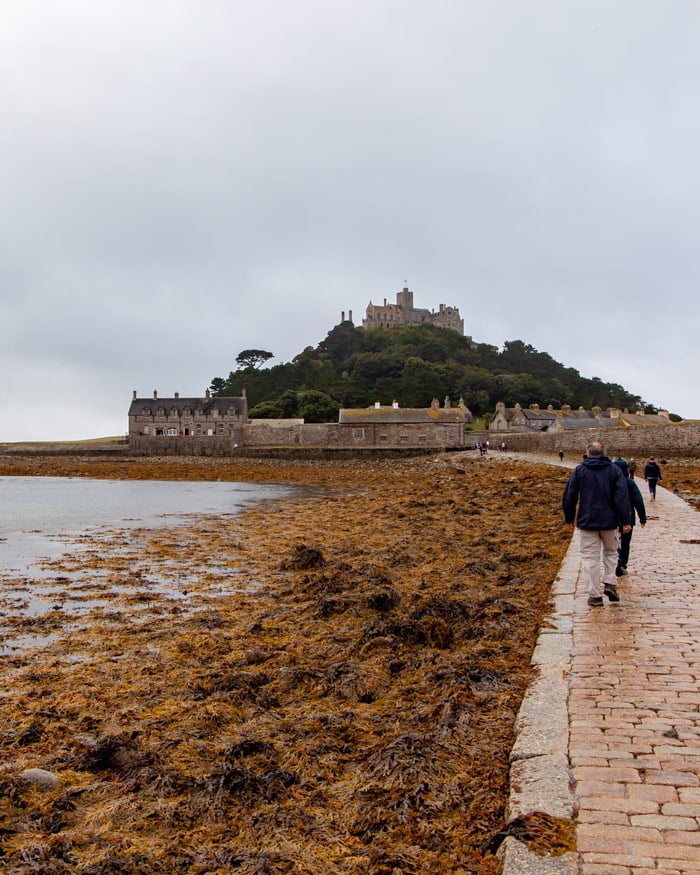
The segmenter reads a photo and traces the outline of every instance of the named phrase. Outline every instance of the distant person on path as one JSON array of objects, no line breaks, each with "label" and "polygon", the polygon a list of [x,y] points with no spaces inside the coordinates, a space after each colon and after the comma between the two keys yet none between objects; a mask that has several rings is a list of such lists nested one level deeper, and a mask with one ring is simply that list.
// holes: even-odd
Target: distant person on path
[{"label": "distant person on path", "polygon": [[642,495],[638,487],[629,473],[629,464],[620,458],[614,464],[619,467],[626,479],[631,507],[631,515],[629,521],[632,528],[626,534],[620,530],[620,543],[618,549],[618,561],[615,573],[618,578],[627,573],[633,528],[636,523],[636,517],[639,516],[640,526],[644,527],[647,521],[646,511]]},{"label": "distant person on path", "polygon": [[634,479],[635,474],[637,465],[634,458],[630,458],[628,464],[629,478]]},{"label": "distant person on path", "polygon": [[564,453],[561,449],[558,454],[559,456],[560,462],[563,462],[564,457]]},{"label": "distant person on path", "polygon": [[656,489],[658,481],[662,479],[660,467],[652,455],[645,466],[644,473],[644,477],[648,484],[651,500],[654,501],[656,497]]},{"label": "distant person on path", "polygon": [[[567,481],[562,500],[565,522],[573,528],[575,522],[579,532],[579,541],[584,575],[588,585],[588,605],[602,608],[604,593],[614,604],[620,601],[615,582],[615,571],[618,561],[618,529],[627,535],[631,530],[631,507],[626,479],[618,466],[613,464],[606,455],[602,443],[595,441],[589,445],[586,456],[581,464],[577,465]],[[602,556],[602,577],[601,572],[601,552]]]}]

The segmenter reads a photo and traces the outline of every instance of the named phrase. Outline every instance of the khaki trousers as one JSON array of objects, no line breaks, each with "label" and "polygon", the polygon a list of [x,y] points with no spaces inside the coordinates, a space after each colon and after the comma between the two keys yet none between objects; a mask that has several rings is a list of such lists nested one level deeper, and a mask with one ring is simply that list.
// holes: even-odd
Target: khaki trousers
[{"label": "khaki trousers", "polygon": [[[583,573],[587,583],[590,597],[602,597],[604,583],[616,584],[615,573],[618,557],[618,530],[589,530],[579,529],[579,539]],[[602,554],[602,568],[601,565],[601,552]]]}]

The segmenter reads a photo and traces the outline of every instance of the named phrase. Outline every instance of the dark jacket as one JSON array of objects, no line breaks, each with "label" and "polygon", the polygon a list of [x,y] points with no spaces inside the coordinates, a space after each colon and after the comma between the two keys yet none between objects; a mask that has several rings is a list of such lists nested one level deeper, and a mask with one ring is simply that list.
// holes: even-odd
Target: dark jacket
[{"label": "dark jacket", "polygon": [[627,482],[629,492],[629,496],[632,509],[631,512],[630,524],[634,526],[636,522],[636,518],[635,509],[639,517],[641,524],[646,524],[647,520],[645,507],[642,495],[634,480],[630,478]]},{"label": "dark jacket", "polygon": [[660,467],[655,461],[653,462],[650,461],[646,463],[644,471],[644,479],[651,479],[660,480],[662,479]]},{"label": "dark jacket", "polygon": [[562,505],[566,523],[573,523],[576,518],[577,528],[589,530],[610,530],[629,524],[632,512],[626,478],[620,469],[604,456],[597,456],[586,459],[576,467],[570,476],[563,494]]},{"label": "dark jacket", "polygon": [[636,523],[636,511],[642,524],[646,524],[647,519],[645,507],[642,495],[634,480],[629,474],[629,464],[623,459],[619,459],[614,462],[615,466],[619,467],[626,479],[631,507],[631,516],[629,522],[633,527]]}]

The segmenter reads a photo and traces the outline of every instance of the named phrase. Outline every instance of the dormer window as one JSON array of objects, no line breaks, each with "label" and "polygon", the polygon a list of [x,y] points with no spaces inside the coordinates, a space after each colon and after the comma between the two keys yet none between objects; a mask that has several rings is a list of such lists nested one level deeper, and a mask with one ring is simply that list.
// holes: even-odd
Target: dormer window
[{"label": "dormer window", "polygon": [[163,406],[159,406],[157,409],[157,414],[160,416],[164,416],[165,414],[165,409]]},{"label": "dormer window", "polygon": [[145,407],[143,410],[143,415],[145,416],[149,416],[151,415],[151,411],[150,407]]},{"label": "dormer window", "polygon": [[183,411],[183,415],[186,417],[191,417],[192,413],[191,408],[187,407],[185,407]]}]

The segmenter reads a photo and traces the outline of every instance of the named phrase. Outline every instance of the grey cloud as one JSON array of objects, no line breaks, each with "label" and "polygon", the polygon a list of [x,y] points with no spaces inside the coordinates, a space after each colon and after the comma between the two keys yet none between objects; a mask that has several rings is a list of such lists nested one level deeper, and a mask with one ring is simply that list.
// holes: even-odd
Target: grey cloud
[{"label": "grey cloud", "polygon": [[[345,309],[359,322],[368,301],[390,297],[407,279],[421,305],[456,304],[475,340],[497,344],[518,336],[584,373],[620,382],[652,401],[696,416],[694,337],[698,319],[694,294],[700,187],[698,173],[700,65],[695,44],[700,10],[694,2],[502,2],[487,4],[470,0],[347,2],[265,0],[256,3],[179,0],[95,4],[86,0],[6,0],[0,13],[0,97],[3,107],[3,138],[0,142],[0,293],[8,334],[2,372],[60,372],[56,398],[95,394],[85,374],[99,374],[106,391],[98,394],[102,418],[123,425],[130,389],[196,392],[233,367],[238,350],[252,345],[272,349],[280,362],[322,339]],[[10,439],[20,393],[12,392],[0,433]]]}]

